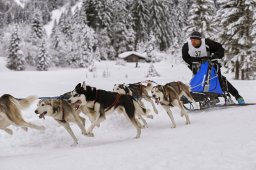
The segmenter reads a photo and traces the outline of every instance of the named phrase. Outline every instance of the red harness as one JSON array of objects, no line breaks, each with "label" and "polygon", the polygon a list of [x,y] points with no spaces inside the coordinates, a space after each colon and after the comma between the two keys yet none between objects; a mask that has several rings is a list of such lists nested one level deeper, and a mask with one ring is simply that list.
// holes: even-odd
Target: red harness
[{"label": "red harness", "polygon": [[[104,112],[106,112],[110,110],[111,108],[117,104],[121,96],[121,95],[117,93],[114,101],[111,105],[104,110]],[[94,105],[95,105],[96,101],[97,100],[99,96],[98,91],[96,91],[96,97],[94,101]]]}]

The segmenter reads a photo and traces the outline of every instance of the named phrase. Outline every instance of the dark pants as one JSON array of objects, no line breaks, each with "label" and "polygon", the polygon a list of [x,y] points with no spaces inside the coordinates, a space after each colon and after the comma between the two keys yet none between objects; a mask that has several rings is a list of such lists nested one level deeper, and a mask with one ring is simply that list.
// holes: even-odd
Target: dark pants
[{"label": "dark pants", "polygon": [[[239,93],[235,87],[226,79],[226,77],[221,74],[220,66],[215,66],[215,68],[217,72],[220,84],[221,84],[222,90],[228,92],[237,99],[237,98],[242,97],[239,94]],[[193,73],[194,74],[197,72],[191,68],[193,67],[190,65],[188,66],[189,68]]]}]

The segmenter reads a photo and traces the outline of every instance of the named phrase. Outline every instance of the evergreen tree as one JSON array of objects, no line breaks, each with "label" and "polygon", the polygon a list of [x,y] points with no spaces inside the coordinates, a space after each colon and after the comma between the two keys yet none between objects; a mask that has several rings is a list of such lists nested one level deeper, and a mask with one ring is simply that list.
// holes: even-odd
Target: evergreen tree
[{"label": "evergreen tree", "polygon": [[171,4],[168,0],[152,0],[149,5],[150,17],[151,19],[148,26],[150,29],[151,27],[150,31],[155,34],[154,35],[158,44],[159,48],[161,51],[165,50],[170,47],[171,43],[171,39],[173,36],[171,32],[172,27],[170,24],[169,19],[170,15],[169,15],[172,8],[171,6],[172,2]]},{"label": "evergreen tree", "polygon": [[244,67],[246,71],[245,79],[256,79],[256,1],[252,0],[246,0],[245,3],[246,5],[247,3],[246,9],[247,13],[247,17],[248,17],[250,22],[248,23],[246,23],[248,27],[249,33],[248,37],[249,37],[251,42],[247,53],[245,57]]},{"label": "evergreen tree", "polygon": [[235,61],[239,61],[240,65],[241,72],[241,77],[235,77],[244,79],[249,77],[244,74],[249,68],[248,62],[254,57],[251,50],[253,46],[253,38],[249,35],[253,32],[252,29],[254,27],[250,26],[254,23],[253,17],[255,5],[256,2],[252,0],[223,0],[220,4],[220,9],[217,16],[222,18],[221,23],[221,31],[219,35],[221,42],[224,44],[227,51],[226,60],[228,65],[231,60]]},{"label": "evergreen tree", "polygon": [[148,72],[146,76],[147,78],[150,77],[160,77],[160,75],[156,70],[153,64],[150,64]]},{"label": "evergreen tree", "polygon": [[39,54],[37,58],[37,70],[40,71],[47,71],[49,69],[50,65],[49,62],[50,64],[50,59],[48,54],[47,53],[45,45],[45,42],[43,42],[40,48],[40,50]]},{"label": "evergreen tree", "polygon": [[82,10],[84,10],[86,14],[88,23],[88,26],[92,27],[92,28],[97,32],[101,29],[108,27],[108,26],[111,21],[112,12],[111,11],[111,4],[114,3],[110,1],[112,0],[96,0],[98,1],[92,0],[84,0],[82,6]]},{"label": "evergreen tree", "polygon": [[193,32],[194,31],[198,31],[202,33],[205,37],[212,37],[215,32],[214,33],[214,28],[212,24],[213,22],[213,18],[215,15],[215,9],[214,2],[210,0],[196,0],[192,5],[189,11],[188,23],[188,27],[186,29],[187,34],[189,34]]},{"label": "evergreen tree", "polygon": [[99,49],[100,57],[101,60],[105,60],[109,59],[111,60],[115,59],[115,54],[113,46],[111,45],[111,41],[108,35],[107,29],[105,29],[107,28],[103,29],[97,34],[97,39],[98,41],[97,45]]},{"label": "evergreen tree", "polygon": [[13,34],[12,34],[10,43],[8,51],[9,51],[9,54],[7,60],[7,67],[12,70],[20,71],[25,69],[25,60],[23,54],[23,53],[20,48],[20,39],[18,35],[18,29],[16,26],[16,28]]},{"label": "evergreen tree", "polygon": [[57,23],[56,19],[54,22],[54,24],[50,38],[50,52],[52,59],[52,63],[57,66],[63,66],[67,65],[67,59],[66,59],[69,52],[69,46],[68,48],[69,43],[66,41],[65,40],[65,35],[61,32],[60,27]]},{"label": "evergreen tree", "polygon": [[134,48],[136,52],[137,48],[138,43],[139,43],[146,40],[148,36],[147,35],[148,31],[148,27],[147,26],[149,22],[150,18],[150,13],[148,9],[148,5],[146,0],[133,0],[132,3],[131,11],[133,20],[133,29],[135,32],[135,37]]},{"label": "evergreen tree", "polygon": [[173,10],[175,18],[174,20],[177,22],[177,29],[175,31],[177,35],[177,43],[180,44],[179,46],[183,45],[183,43],[186,38],[186,34],[184,29],[188,26],[188,23],[189,11],[191,4],[191,0],[185,0],[181,1],[175,1],[178,3],[174,5],[174,10]]},{"label": "evergreen tree", "polygon": [[35,10],[35,12],[32,19],[32,35],[34,39],[42,39],[44,33],[43,32],[43,28],[42,15],[40,11],[39,10]]},{"label": "evergreen tree", "polygon": [[37,59],[36,58],[38,55],[40,46],[41,46],[43,38],[47,35],[46,34],[44,30],[42,20],[42,15],[41,13],[37,8],[34,12],[33,17],[30,24],[31,24],[30,36],[24,38],[27,44],[28,53],[26,55],[26,60],[28,64],[32,66],[36,66],[37,62],[36,64]]}]

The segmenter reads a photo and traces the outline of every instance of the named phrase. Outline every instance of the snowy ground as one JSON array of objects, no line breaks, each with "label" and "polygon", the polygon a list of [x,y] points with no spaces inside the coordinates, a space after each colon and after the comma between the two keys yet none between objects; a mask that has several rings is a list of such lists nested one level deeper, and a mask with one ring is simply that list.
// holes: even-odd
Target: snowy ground
[{"label": "snowy ground", "polygon": [[[58,126],[52,118],[48,117],[44,120],[38,118],[34,113],[36,102],[31,107],[23,112],[25,120],[48,127],[43,133],[31,129],[27,132],[13,126],[14,135],[11,136],[0,130],[0,170],[78,170],[86,169],[95,170],[128,170],[132,169],[141,170],[216,170],[256,170],[256,122],[255,106],[225,109],[190,114],[192,125],[184,126],[184,120],[180,116],[178,109],[174,109],[174,116],[177,123],[177,128],[171,130],[171,124],[167,115],[161,107],[157,107],[160,113],[152,120],[148,120],[149,128],[142,130],[141,139],[132,139],[137,132],[122,115],[114,114],[108,117],[106,121],[102,123],[101,127],[95,129],[95,137],[93,138],[83,136],[75,125],[71,125],[79,141],[79,145],[71,148],[72,139],[62,127]],[[145,75],[150,65],[139,63],[140,68],[134,68],[135,64],[128,64],[124,66],[118,66],[111,62],[105,62],[97,63],[97,73],[91,73],[83,69],[68,70],[64,69],[56,69],[46,72],[27,71],[17,72],[7,70],[4,66],[4,60],[0,56],[0,95],[9,93],[19,98],[34,94],[41,96],[57,96],[73,89],[77,83],[84,81],[88,84],[102,89],[111,90],[115,83],[133,83],[146,80]],[[162,77],[150,78],[159,83],[165,83],[178,80],[188,83],[191,76],[190,71],[184,65],[179,64],[172,67],[170,62],[162,62],[154,65]],[[256,81],[231,81],[239,90],[247,102],[256,102]],[[109,77],[103,78],[103,72],[108,73]]]}]

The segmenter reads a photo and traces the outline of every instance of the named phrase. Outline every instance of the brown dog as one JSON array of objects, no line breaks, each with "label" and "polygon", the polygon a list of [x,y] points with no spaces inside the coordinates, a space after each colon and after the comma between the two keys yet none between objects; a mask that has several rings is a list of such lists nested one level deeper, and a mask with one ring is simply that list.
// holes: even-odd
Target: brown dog
[{"label": "brown dog", "polygon": [[190,120],[188,115],[181,101],[180,102],[180,97],[179,95],[174,88],[169,85],[163,85],[165,86],[159,85],[155,86],[154,86],[151,91],[152,92],[152,96],[155,100],[155,102],[161,104],[161,105],[166,111],[172,122],[172,128],[176,128],[176,124],[173,117],[172,112],[170,109],[172,107],[179,107],[181,111],[181,115],[182,117],[185,116],[186,124],[190,124]]},{"label": "brown dog", "polygon": [[8,94],[6,94],[0,97],[0,128],[9,134],[11,134],[13,133],[11,129],[7,128],[7,127],[11,125],[18,126],[25,130],[26,131],[29,129],[27,128],[32,128],[40,130],[44,130],[45,129],[44,126],[40,126],[27,122],[23,119],[21,114],[21,110],[29,107],[37,98],[36,96],[29,96],[23,99],[17,99],[12,96]]}]

